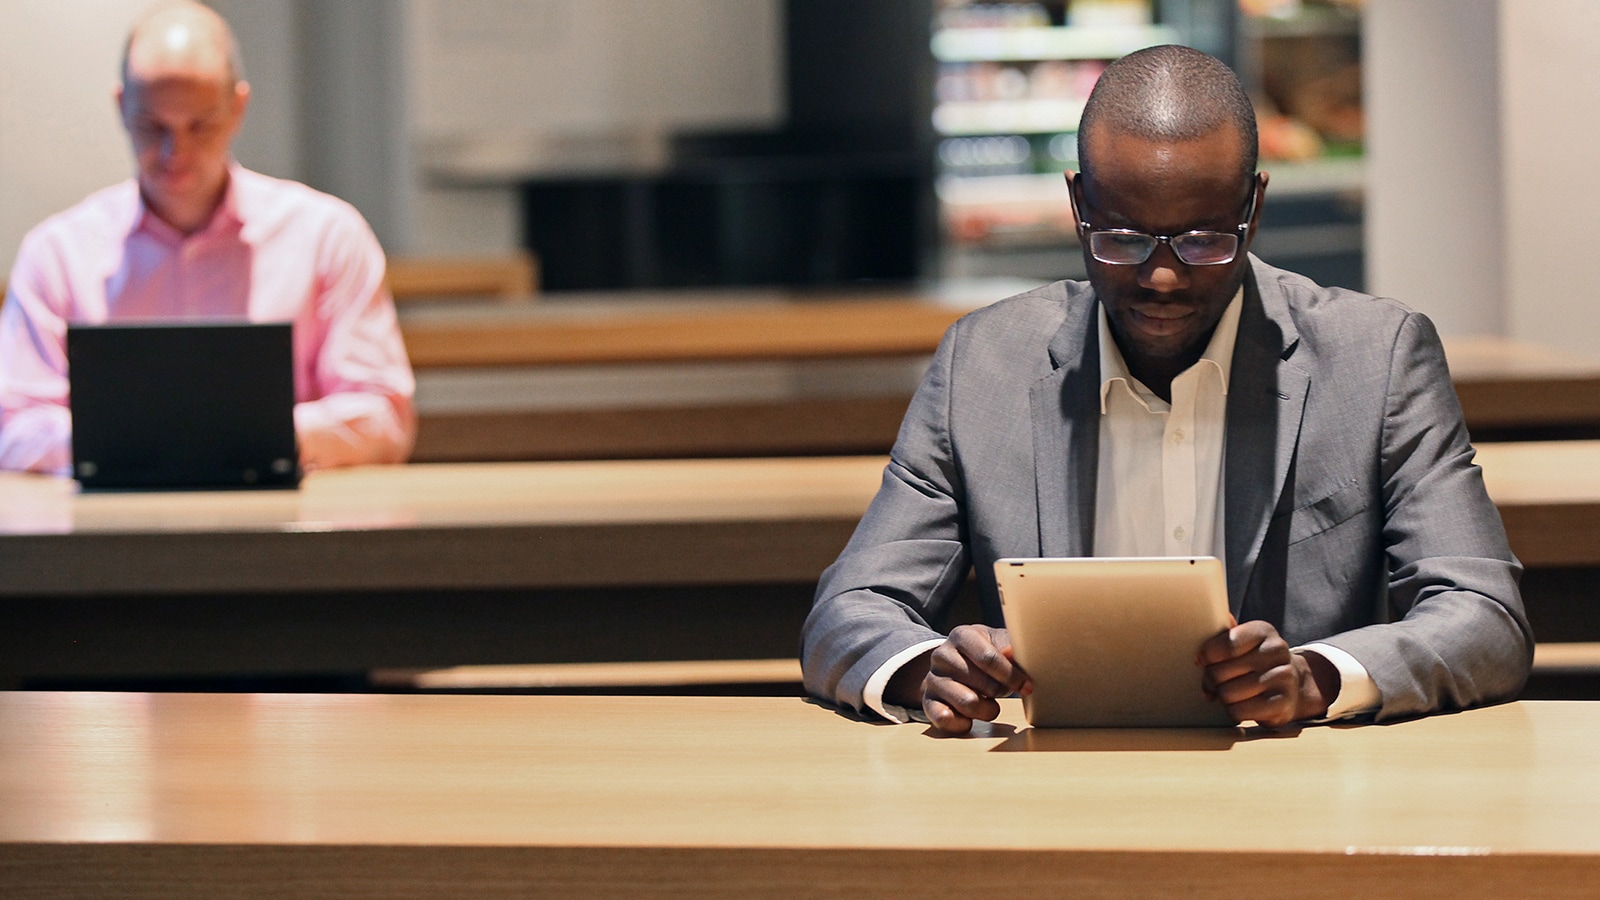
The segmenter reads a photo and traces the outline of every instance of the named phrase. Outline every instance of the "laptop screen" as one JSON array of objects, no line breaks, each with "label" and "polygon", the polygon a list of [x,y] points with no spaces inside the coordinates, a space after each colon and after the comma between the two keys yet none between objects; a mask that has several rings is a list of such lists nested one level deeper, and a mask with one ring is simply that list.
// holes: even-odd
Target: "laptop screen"
[{"label": "laptop screen", "polygon": [[288,323],[163,322],[69,326],[67,337],[74,472],[84,489],[133,489],[293,487],[299,479],[293,420],[292,326]]}]

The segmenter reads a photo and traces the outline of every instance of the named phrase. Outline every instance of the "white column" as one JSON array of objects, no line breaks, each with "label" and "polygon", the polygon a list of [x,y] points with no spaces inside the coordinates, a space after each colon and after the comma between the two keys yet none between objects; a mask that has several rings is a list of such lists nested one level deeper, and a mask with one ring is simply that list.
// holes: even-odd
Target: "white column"
[{"label": "white column", "polygon": [[1366,146],[1365,265],[1368,290],[1397,299],[1429,315],[1445,334],[1502,334],[1505,328],[1503,255],[1506,233],[1503,200],[1499,89],[1497,0],[1374,0],[1366,6],[1363,21],[1363,62]]},{"label": "white column", "polygon": [[1600,4],[1589,0],[1502,0],[1500,6],[1502,90],[1500,135],[1504,148],[1506,322],[1510,336],[1600,358],[1600,277],[1600,175],[1600,67],[1595,64],[1596,45],[1600,43]]}]

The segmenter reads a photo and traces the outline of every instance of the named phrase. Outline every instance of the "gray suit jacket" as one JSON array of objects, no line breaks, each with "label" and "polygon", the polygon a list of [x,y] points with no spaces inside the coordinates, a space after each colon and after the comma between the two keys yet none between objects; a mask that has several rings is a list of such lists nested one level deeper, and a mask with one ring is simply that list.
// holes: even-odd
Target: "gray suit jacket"
[{"label": "gray suit jacket", "polygon": [[[1428,319],[1390,300],[1325,287],[1252,258],[1229,383],[1225,456],[1225,562],[1231,606],[1239,620],[1266,619],[1293,645],[1320,639],[1348,652],[1366,667],[1383,696],[1379,719],[1509,699],[1520,689],[1530,668],[1533,642],[1517,589],[1520,566],[1510,552],[1498,513],[1486,495],[1436,333]],[[801,639],[806,689],[823,700],[865,711],[862,692],[869,676],[896,651],[940,634],[957,591],[974,568],[986,622],[1002,624],[992,566],[997,558],[1092,555],[1099,434],[1099,361],[1095,296],[1087,283],[1057,282],[971,313],[947,332],[901,426],[880,490],[840,558],[824,573]]]}]

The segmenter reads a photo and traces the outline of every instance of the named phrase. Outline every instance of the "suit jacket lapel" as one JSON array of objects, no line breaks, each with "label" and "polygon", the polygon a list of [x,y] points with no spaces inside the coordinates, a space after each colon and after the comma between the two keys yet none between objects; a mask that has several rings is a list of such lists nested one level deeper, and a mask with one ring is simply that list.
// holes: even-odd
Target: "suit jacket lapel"
[{"label": "suit jacket lapel", "polygon": [[1064,321],[1048,347],[1054,371],[1034,384],[1030,390],[1039,527],[1041,556],[1088,556],[1092,554],[1098,462],[1100,364],[1098,336],[1098,305],[1090,291],[1069,293]]},{"label": "suit jacket lapel", "polygon": [[1259,558],[1267,528],[1284,494],[1294,461],[1310,378],[1307,372],[1288,361],[1298,342],[1298,334],[1288,311],[1287,301],[1275,281],[1268,279],[1263,289],[1254,274],[1265,267],[1252,256],[1229,382],[1225,460],[1225,558],[1230,604],[1235,615],[1241,615],[1246,598],[1245,593]]}]

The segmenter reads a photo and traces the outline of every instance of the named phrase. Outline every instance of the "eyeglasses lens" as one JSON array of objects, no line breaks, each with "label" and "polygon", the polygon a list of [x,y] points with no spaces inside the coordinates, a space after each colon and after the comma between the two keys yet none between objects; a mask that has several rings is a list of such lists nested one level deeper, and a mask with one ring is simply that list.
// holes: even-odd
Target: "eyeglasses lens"
[{"label": "eyeglasses lens", "polygon": [[1156,242],[1154,238],[1145,234],[1109,231],[1099,231],[1089,233],[1090,251],[1098,261],[1114,264],[1141,264],[1152,254]]},{"label": "eyeglasses lens", "polygon": [[1233,259],[1237,251],[1238,239],[1236,235],[1218,232],[1202,232],[1175,236],[1171,241],[1174,251],[1185,264],[1192,265],[1210,265],[1226,263]]},{"label": "eyeglasses lens", "polygon": [[[1151,235],[1135,232],[1093,231],[1088,234],[1090,251],[1094,258],[1104,263],[1122,265],[1136,265],[1144,263],[1154,251],[1159,240]],[[1231,262],[1237,252],[1238,236],[1219,232],[1198,232],[1178,235],[1168,240],[1178,258],[1187,265],[1214,265]]]}]

